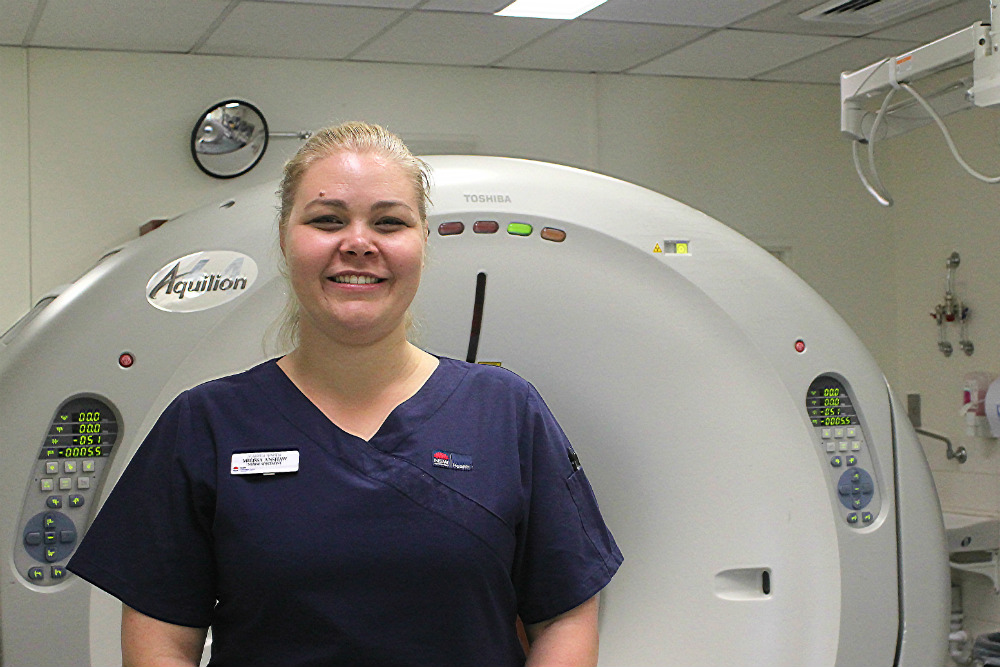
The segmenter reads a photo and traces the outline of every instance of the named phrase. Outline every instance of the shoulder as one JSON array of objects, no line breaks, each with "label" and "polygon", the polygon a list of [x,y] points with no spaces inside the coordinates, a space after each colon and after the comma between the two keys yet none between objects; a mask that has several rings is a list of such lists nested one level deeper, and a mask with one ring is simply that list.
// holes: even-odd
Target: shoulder
[{"label": "shoulder", "polygon": [[511,370],[495,365],[471,363],[441,356],[439,362],[440,368],[444,374],[456,377],[459,381],[459,386],[463,391],[488,392],[497,398],[506,397],[517,398],[523,400],[530,400],[532,396],[537,396],[537,392],[531,383]]},{"label": "shoulder", "polygon": [[282,374],[276,363],[277,359],[271,359],[244,371],[206,381],[183,392],[175,399],[175,403],[182,403],[194,410],[212,410],[219,407],[231,407],[235,404],[254,404],[259,396],[270,393],[267,389],[275,387],[280,380]]}]

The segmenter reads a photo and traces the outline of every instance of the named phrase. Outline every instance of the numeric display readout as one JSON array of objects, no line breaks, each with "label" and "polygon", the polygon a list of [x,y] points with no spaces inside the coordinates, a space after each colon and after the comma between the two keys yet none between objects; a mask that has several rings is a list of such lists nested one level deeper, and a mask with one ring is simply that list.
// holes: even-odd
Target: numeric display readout
[{"label": "numeric display readout", "polygon": [[113,411],[100,400],[84,397],[71,400],[54,418],[38,459],[77,458],[96,458],[109,457],[118,434],[118,421]]},{"label": "numeric display readout", "polygon": [[847,426],[860,424],[850,397],[841,383],[833,377],[827,376],[820,376],[810,385],[806,398],[806,408],[813,427]]}]

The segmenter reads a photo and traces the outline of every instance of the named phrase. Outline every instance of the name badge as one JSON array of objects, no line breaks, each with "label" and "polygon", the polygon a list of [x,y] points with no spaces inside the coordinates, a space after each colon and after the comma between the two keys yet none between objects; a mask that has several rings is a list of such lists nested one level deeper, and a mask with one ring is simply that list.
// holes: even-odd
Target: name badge
[{"label": "name badge", "polygon": [[297,472],[299,468],[299,450],[289,450],[287,451],[280,451],[241,453],[233,454],[231,462],[231,475],[259,474],[268,475],[278,473]]}]

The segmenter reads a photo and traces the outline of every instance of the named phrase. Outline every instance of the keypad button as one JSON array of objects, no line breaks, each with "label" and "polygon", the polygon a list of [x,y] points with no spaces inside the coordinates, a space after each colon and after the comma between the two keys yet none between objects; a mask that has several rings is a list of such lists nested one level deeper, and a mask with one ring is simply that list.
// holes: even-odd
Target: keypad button
[{"label": "keypad button", "polygon": [[861,519],[863,523],[867,524],[871,523],[874,519],[874,515],[870,512],[863,512]]},{"label": "keypad button", "polygon": [[69,490],[73,488],[73,479],[68,477],[63,477],[59,479],[59,490]]},{"label": "keypad button", "polygon": [[43,525],[44,529],[48,530],[56,528],[57,523],[57,519],[54,513],[46,513],[43,518]]},{"label": "keypad button", "polygon": [[64,473],[71,474],[77,472],[77,463],[74,459],[74,461],[63,461],[63,469]]},{"label": "keypad button", "polygon": [[44,572],[43,568],[39,567],[34,567],[29,569],[27,574],[27,578],[32,581],[40,581],[44,579]]},{"label": "keypad button", "polygon": [[851,450],[854,451],[860,451],[861,447],[861,442],[859,441],[852,441],[851,444]]},{"label": "keypad button", "polygon": [[846,458],[846,464],[848,467],[852,467],[856,465],[857,465],[858,461],[857,457],[852,455]]},{"label": "keypad button", "polygon": [[25,543],[29,546],[37,546],[41,544],[42,540],[42,533],[33,531],[25,534]]},{"label": "keypad button", "polygon": [[46,461],[45,466],[45,470],[46,474],[53,475],[58,474],[59,468],[58,461]]},{"label": "keypad button", "polygon": [[91,478],[87,477],[79,477],[77,480],[77,489],[89,489],[91,482]]},{"label": "keypad button", "polygon": [[824,439],[828,439],[832,438],[833,434],[832,429],[827,428],[823,428],[825,429],[822,429],[822,438]]},{"label": "keypad button", "polygon": [[57,536],[55,531],[46,531],[43,536],[45,544],[52,544],[56,542],[56,538]]},{"label": "keypad button", "polygon": [[836,468],[843,466],[843,461],[841,457],[835,455],[830,461],[831,466]]},{"label": "keypad button", "polygon": [[53,509],[60,509],[63,505],[63,501],[62,496],[49,496],[46,500],[46,506]]},{"label": "keypad button", "polygon": [[40,482],[40,490],[44,492],[51,491],[55,488],[54,483],[55,485],[54,479],[50,478],[43,478]]},{"label": "keypad button", "polygon": [[63,530],[59,532],[59,539],[60,543],[67,544],[73,544],[76,540],[76,531],[72,530]]},{"label": "keypad button", "polygon": [[81,507],[85,504],[85,500],[84,496],[78,494],[74,494],[69,496],[69,508],[77,508]]},{"label": "keypad button", "polygon": [[82,472],[94,472],[96,468],[95,460],[82,460]]},{"label": "keypad button", "polygon": [[64,567],[56,566],[51,566],[50,575],[52,579],[61,579],[66,576],[67,572]]},{"label": "keypad button", "polygon": [[848,514],[846,518],[848,524],[853,525],[857,524],[859,520],[858,514],[852,512],[852,513]]},{"label": "keypad button", "polygon": [[47,547],[45,550],[45,560],[50,563],[60,560],[58,549],[55,547]]}]

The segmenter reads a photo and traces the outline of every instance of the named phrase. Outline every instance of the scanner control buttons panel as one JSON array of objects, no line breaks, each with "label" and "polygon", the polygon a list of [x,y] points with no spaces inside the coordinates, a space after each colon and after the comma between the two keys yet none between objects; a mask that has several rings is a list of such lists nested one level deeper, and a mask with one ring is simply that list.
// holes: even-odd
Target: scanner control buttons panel
[{"label": "scanner control buttons panel", "polygon": [[871,472],[874,468],[871,452],[864,434],[864,428],[853,400],[843,382],[831,376],[821,375],[813,381],[807,393],[805,407],[823,455],[828,463],[828,475],[836,507],[845,524],[851,527],[862,528],[873,523],[877,517],[881,501],[877,484]]},{"label": "scanner control buttons panel", "polygon": [[107,401],[90,395],[81,395],[67,400],[58,409],[46,429],[45,435],[33,467],[24,499],[14,552],[14,559],[18,572],[28,581],[38,586],[56,585],[68,576],[65,566],[75,550],[92,517],[97,494],[109,466],[120,433],[118,413]]}]

